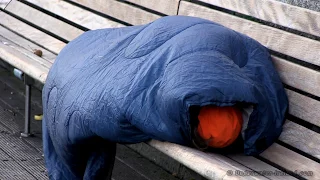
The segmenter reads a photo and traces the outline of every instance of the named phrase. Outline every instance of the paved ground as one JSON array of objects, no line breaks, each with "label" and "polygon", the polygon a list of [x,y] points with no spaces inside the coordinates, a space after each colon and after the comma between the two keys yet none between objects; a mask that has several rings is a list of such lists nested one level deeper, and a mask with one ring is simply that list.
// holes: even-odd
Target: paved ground
[{"label": "paved ground", "polygon": [[[45,172],[44,161],[42,154],[41,129],[41,121],[32,120],[31,130],[35,136],[30,138],[20,138],[20,133],[23,129],[24,99],[23,95],[24,89],[24,84],[10,74],[9,72],[0,67],[0,180],[23,179],[23,180],[40,179],[48,179]],[[113,179],[118,180],[172,180],[176,180],[177,178],[127,147],[122,145],[118,145],[115,166],[113,173]],[[35,114],[41,113],[41,106],[40,101],[35,101],[32,106],[32,116]],[[38,90],[33,90],[33,99],[38,100],[41,98],[41,94]]]}]

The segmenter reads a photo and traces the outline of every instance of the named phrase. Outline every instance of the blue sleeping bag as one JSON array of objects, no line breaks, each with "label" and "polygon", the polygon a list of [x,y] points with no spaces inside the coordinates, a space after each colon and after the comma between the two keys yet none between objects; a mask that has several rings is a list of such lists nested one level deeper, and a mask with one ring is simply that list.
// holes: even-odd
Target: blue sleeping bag
[{"label": "blue sleeping bag", "polygon": [[[99,162],[99,156],[91,157],[95,152],[97,144],[106,142],[129,143],[137,143],[152,139],[176,143],[187,146],[191,146],[191,133],[189,113],[189,107],[194,106],[214,105],[219,106],[230,106],[238,104],[251,104],[254,108],[245,131],[244,144],[244,152],[248,155],[257,155],[267,148],[278,138],[281,133],[288,102],[281,80],[273,65],[267,49],[256,41],[244,35],[210,21],[198,18],[181,16],[168,16],[145,25],[119,28],[102,29],[85,32],[66,46],[59,54],[48,75],[43,91],[43,108],[44,112],[43,129],[44,152],[49,175],[53,179],[81,179],[84,172],[88,176],[104,165],[95,162]],[[90,158],[91,165],[87,165]]]}]

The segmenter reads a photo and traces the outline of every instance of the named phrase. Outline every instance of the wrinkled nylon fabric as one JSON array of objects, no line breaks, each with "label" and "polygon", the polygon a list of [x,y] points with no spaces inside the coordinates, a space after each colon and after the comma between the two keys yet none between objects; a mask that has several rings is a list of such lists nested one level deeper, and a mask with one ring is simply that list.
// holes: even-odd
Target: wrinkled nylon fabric
[{"label": "wrinkled nylon fabric", "polygon": [[[201,106],[207,105],[230,106],[241,103],[251,104],[254,108],[245,131],[244,143],[244,152],[248,155],[255,155],[260,153],[272,144],[281,132],[288,101],[278,74],[273,65],[267,49],[251,38],[210,21],[198,18],[181,16],[168,16],[145,25],[119,28],[94,30],[86,32],[71,42],[61,51],[50,70],[43,91],[43,108],[44,112],[43,129],[44,152],[49,175],[53,179],[82,179],[84,173],[89,177],[94,177],[95,169],[102,168],[107,154],[91,158],[92,153],[98,149],[97,142],[137,143],[151,139],[171,142],[189,146],[191,141],[191,133],[188,110],[190,106],[196,105]],[[97,167],[91,167],[87,159],[94,159],[103,165]]]}]

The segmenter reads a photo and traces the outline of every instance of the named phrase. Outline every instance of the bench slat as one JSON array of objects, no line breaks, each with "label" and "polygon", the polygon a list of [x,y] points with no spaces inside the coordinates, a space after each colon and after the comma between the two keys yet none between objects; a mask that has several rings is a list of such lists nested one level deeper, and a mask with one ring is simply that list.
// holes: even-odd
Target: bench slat
[{"label": "bench slat", "polygon": [[283,131],[279,139],[280,140],[304,152],[309,154],[314,157],[318,158],[320,161],[320,134],[308,129],[289,120],[287,120],[284,125],[283,127]]},{"label": "bench slat", "polygon": [[284,147],[276,143],[273,144],[273,145],[262,153],[259,155],[262,157],[269,160],[270,161],[285,168],[286,169],[294,172],[296,170],[300,172],[303,171],[311,171],[313,172],[313,176],[302,176],[307,179],[318,180],[320,179],[320,173],[319,168],[320,170],[320,164],[299,154]]},{"label": "bench slat", "polygon": [[67,40],[70,41],[77,37],[78,36],[83,33],[83,31],[55,18],[35,9],[32,8],[20,2],[14,0],[7,6],[6,10],[28,21],[33,24],[34,24]]},{"label": "bench slat", "polygon": [[21,21],[5,13],[0,11],[0,15],[1,19],[0,24],[6,27],[12,31],[36,43],[57,54],[59,53],[61,49],[65,46],[65,43],[57,39],[52,37],[45,33],[37,29],[32,27]]},{"label": "bench slat", "polygon": [[[320,159],[320,146],[319,148],[320,140],[320,134],[317,133],[297,124],[289,120],[287,120],[284,125],[283,127],[283,131],[279,139],[280,140],[316,158]],[[261,171],[266,170],[274,172],[275,170],[269,167],[269,168],[261,162],[258,160],[252,157],[248,157],[241,155],[228,155],[230,158],[256,171]],[[281,179],[281,175],[277,177]],[[287,180],[287,176],[282,176],[286,178]],[[268,151],[270,150],[265,150]]]},{"label": "bench slat", "polygon": [[0,27],[0,35],[11,41],[15,44],[25,48],[27,50],[31,51],[31,53],[34,49],[38,49],[41,50],[43,54],[42,53],[42,58],[45,59],[51,63],[53,63],[56,57],[56,55],[37,45],[16,34],[9,30],[1,26]]},{"label": "bench slat", "polygon": [[195,149],[175,144],[167,142],[162,142],[155,140],[150,140],[148,144],[160,151],[171,157],[187,167],[193,170],[206,178],[214,180],[215,179],[224,179],[222,178],[231,179],[268,179],[262,176],[251,177],[249,176],[228,176],[226,171],[231,170],[234,174],[236,170],[241,171],[252,171],[252,170],[226,157],[219,154],[209,153],[204,153]]},{"label": "bench slat", "polygon": [[320,72],[302,66],[285,60],[281,58],[275,57],[277,56],[272,56],[273,62],[279,74],[282,81],[286,84],[314,95],[320,97]]},{"label": "bench slat", "polygon": [[190,2],[182,1],[179,8],[179,15],[195,16],[211,20],[218,23],[237,31],[245,34],[255,39],[267,47],[273,50],[316,65],[320,65],[320,59],[319,61],[320,53],[320,41],[313,40],[300,36],[293,34],[254,22],[237,17],[206,7],[191,3]]},{"label": "bench slat", "polygon": [[134,3],[147,8],[160,12],[164,14],[171,15],[176,15],[177,13],[179,2],[179,0],[142,0],[126,0],[126,1]]},{"label": "bench slat", "polygon": [[9,4],[11,0],[0,0],[0,9],[3,9]]},{"label": "bench slat", "polygon": [[320,13],[303,8],[298,7],[279,2],[272,0],[235,0],[237,1],[231,0],[200,0],[200,1],[220,7],[234,11],[260,19],[266,21],[297,30],[311,34],[316,36],[320,36]]},{"label": "bench slat", "polygon": [[35,55],[34,54],[30,55],[26,52],[22,53],[16,50],[18,49],[14,48],[8,44],[7,44],[0,40],[0,59],[4,60],[15,67],[21,70],[33,78],[38,80],[43,83],[45,82],[49,68],[40,64],[39,61],[40,61],[44,60],[40,58]]},{"label": "bench slat", "polygon": [[[226,156],[241,164],[257,172],[266,173],[272,172],[273,173],[279,173],[284,174],[284,172],[262,161],[256,158],[251,156],[247,156],[240,154],[231,154],[233,155],[228,155]],[[287,174],[286,176],[279,176],[275,174],[270,174],[272,175],[266,175],[266,177],[271,179],[272,180],[296,180],[298,179],[294,177]]]},{"label": "bench slat", "polygon": [[33,59],[35,63],[39,63],[38,64],[45,67],[49,69],[52,65],[50,62],[38,56],[27,50],[23,48],[18,45],[15,44],[11,41],[7,39],[1,35],[0,36],[0,43],[6,46],[1,46],[5,49],[9,49],[4,47],[10,47],[10,53],[11,51],[11,50],[15,50],[15,51],[25,55],[26,56],[30,58],[28,59]]},{"label": "bench slat", "polygon": [[39,0],[26,0],[29,2],[37,6],[50,12],[58,15],[69,20],[87,28],[90,29],[110,28],[117,27],[122,27],[125,26],[121,24],[110,20],[101,16],[95,14],[91,12],[78,7],[64,1],[58,0],[45,0],[47,1]]},{"label": "bench slat", "polygon": [[79,4],[85,6],[94,10],[110,16],[118,19],[133,25],[138,25],[145,24],[151,22],[156,19],[160,18],[161,16],[154,14],[148,12],[120,2],[113,0],[98,0],[94,1],[82,0],[69,0],[71,1]]},{"label": "bench slat", "polygon": [[320,127],[320,112],[319,114],[320,106],[320,102],[311,98],[308,97],[295,92],[290,90],[286,89],[286,92],[288,96],[289,102],[289,113],[304,120]]}]

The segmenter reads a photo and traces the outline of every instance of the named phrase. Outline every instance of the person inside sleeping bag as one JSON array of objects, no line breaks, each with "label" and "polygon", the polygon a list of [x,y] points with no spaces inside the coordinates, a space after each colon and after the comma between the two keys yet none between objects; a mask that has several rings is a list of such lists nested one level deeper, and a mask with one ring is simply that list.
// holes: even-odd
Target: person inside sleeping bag
[{"label": "person inside sleeping bag", "polygon": [[195,17],[179,16],[167,16],[144,25],[118,28],[99,29],[86,32],[67,44],[59,54],[49,71],[42,93],[43,107],[43,150],[49,179],[110,179],[116,151],[116,143],[127,144],[143,142],[153,139],[170,142],[203,150],[208,148],[221,149],[232,146],[242,139],[242,152],[247,155],[256,155],[267,149],[280,135],[287,110],[288,102],[281,80],[273,64],[268,50],[258,42],[242,34],[211,21]]}]

